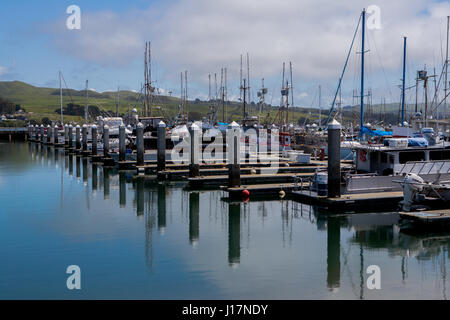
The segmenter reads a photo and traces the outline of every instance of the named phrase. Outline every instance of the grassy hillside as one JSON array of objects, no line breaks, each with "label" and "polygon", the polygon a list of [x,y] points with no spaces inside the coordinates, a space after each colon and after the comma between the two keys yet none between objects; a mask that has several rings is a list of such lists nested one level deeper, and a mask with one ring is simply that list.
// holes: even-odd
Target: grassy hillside
[{"label": "grassy hillside", "polygon": [[[39,121],[44,117],[54,120],[59,120],[60,98],[59,88],[36,87],[19,81],[0,81],[0,96],[16,104],[20,104],[28,113],[29,118]],[[178,112],[179,98],[160,95],[155,95],[153,105],[153,115],[161,115],[167,117],[174,117]],[[89,105],[96,105],[103,111],[115,113],[117,100],[117,92],[97,92],[89,90]],[[136,108],[140,114],[142,110],[142,97],[136,92],[122,90],[119,92],[120,100],[119,113],[124,114],[130,109]],[[307,123],[318,120],[320,110],[311,108],[290,108],[290,122]],[[63,106],[72,102],[84,106],[86,99],[85,90],[63,89]],[[195,100],[197,101],[188,101],[188,111],[194,119],[206,116],[209,110],[210,102]],[[228,102],[228,120],[240,120],[242,116],[242,103]],[[344,107],[344,117],[346,121],[353,120],[359,123],[359,106]],[[274,123],[278,111],[277,107],[266,106],[264,111],[261,115],[261,119]],[[395,121],[398,116],[398,103],[386,105],[386,113],[390,113],[390,117],[384,117],[388,122]],[[378,121],[382,110],[379,105],[374,105],[371,110],[366,110],[366,116],[373,115],[365,121]],[[81,117],[64,115],[66,121],[82,121]],[[248,106],[252,115],[257,115],[256,106]],[[326,119],[329,110],[322,110],[322,120]],[[219,108],[219,121],[223,111]],[[408,106],[408,110],[413,110],[414,106]]]},{"label": "grassy hillside", "polygon": [[[0,96],[16,104],[20,104],[28,112],[31,119],[39,120],[45,116],[53,120],[58,120],[60,116],[55,110],[59,110],[60,106],[60,97],[59,88],[53,88],[37,87],[18,81],[7,82],[7,81],[0,82]],[[172,117],[177,114],[180,102],[180,98],[158,95],[154,95],[153,110],[154,115],[161,115]],[[117,92],[104,92],[100,93],[93,91],[89,91],[89,105],[95,105],[104,111],[115,112],[117,100]],[[140,95],[135,92],[123,90],[119,92],[120,100],[119,113],[124,114],[130,109],[137,108],[138,112],[142,112],[142,104]],[[81,105],[85,104],[85,90],[63,89],[63,106],[71,102]],[[209,109],[210,102],[198,101],[188,101],[188,112],[194,116],[206,116]],[[307,118],[312,120],[318,117],[317,110],[313,109],[309,110],[297,108],[292,108],[290,112],[291,121]],[[242,116],[242,104],[235,102],[229,102],[228,111],[228,120],[239,120]],[[271,120],[275,119],[277,111],[276,107],[266,107],[264,112],[261,118],[266,118],[268,112]],[[81,121],[80,117],[70,116],[64,116],[68,120]],[[248,106],[256,116],[255,110],[255,106]],[[221,110],[220,113],[219,119],[221,119]]]}]

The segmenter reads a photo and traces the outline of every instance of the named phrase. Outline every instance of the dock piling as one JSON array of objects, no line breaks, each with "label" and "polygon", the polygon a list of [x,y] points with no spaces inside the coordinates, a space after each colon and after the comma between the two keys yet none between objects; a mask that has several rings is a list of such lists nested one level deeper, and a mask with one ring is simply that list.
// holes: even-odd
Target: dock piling
[{"label": "dock piling", "polygon": [[79,125],[77,125],[76,128],[76,149],[77,151],[81,151],[81,129]]},{"label": "dock piling", "polygon": [[68,127],[68,148],[71,149],[73,148],[73,127],[74,126],[70,125]]},{"label": "dock piling", "polygon": [[103,153],[105,158],[109,157],[109,127],[108,125],[104,125],[103,130]]},{"label": "dock piling", "polygon": [[83,153],[87,153],[87,125],[85,124],[83,124],[82,129],[82,149]]},{"label": "dock piling", "polygon": [[122,123],[119,127],[119,161],[125,161],[126,155],[125,135],[125,127]]},{"label": "dock piling", "polygon": [[97,155],[98,151],[98,143],[97,130],[97,126],[95,125],[93,125],[91,129],[92,129],[91,133],[92,135],[92,155],[95,156]]},{"label": "dock piling", "polygon": [[55,145],[59,143],[58,136],[58,132],[59,134],[58,129],[59,129],[57,125],[55,125],[53,131],[53,136],[52,143]]},{"label": "dock piling", "polygon": [[143,133],[144,127],[143,125],[140,121],[137,125],[136,132],[136,137],[137,157],[137,166],[143,166],[144,164],[144,154],[145,150],[144,149],[144,144]]},{"label": "dock piling", "polygon": [[228,157],[228,166],[229,170],[228,185],[230,187],[238,187],[241,185],[240,170],[240,130],[239,126],[236,122],[232,122],[229,126],[227,131]]},{"label": "dock piling", "polygon": [[201,149],[199,149],[200,145],[200,128],[194,123],[189,127],[190,139],[190,156],[189,173],[189,177],[197,177],[200,175],[199,162],[201,153]]},{"label": "dock piling", "polygon": [[341,124],[334,119],[328,124],[328,197],[331,198],[340,197],[341,195],[340,185],[341,183],[340,179],[341,175],[340,170],[340,138]]},{"label": "dock piling", "polygon": [[157,132],[157,171],[164,171],[166,166],[165,167],[166,161],[166,142],[165,138],[166,128],[166,124],[162,121],[160,121],[158,125]]}]

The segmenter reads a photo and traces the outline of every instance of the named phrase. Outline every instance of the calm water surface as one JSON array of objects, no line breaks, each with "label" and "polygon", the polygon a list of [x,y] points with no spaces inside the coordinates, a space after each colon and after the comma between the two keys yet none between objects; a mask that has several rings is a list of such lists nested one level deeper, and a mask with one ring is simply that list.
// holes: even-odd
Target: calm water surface
[{"label": "calm water surface", "polygon": [[[447,269],[450,233],[405,233],[399,227],[396,213],[380,213],[327,215],[316,208],[287,200],[273,201],[251,201],[247,203],[230,204],[221,199],[227,195],[221,191],[187,192],[182,184],[160,184],[149,179],[134,178],[131,172],[119,172],[97,166],[84,158],[64,156],[64,152],[31,143],[0,143],[0,298],[63,299],[93,298],[152,299],[447,299]],[[70,265],[80,265],[82,276],[82,290],[68,290],[66,286],[66,268]],[[381,290],[369,290],[366,285],[368,265],[378,265],[381,269]]]}]

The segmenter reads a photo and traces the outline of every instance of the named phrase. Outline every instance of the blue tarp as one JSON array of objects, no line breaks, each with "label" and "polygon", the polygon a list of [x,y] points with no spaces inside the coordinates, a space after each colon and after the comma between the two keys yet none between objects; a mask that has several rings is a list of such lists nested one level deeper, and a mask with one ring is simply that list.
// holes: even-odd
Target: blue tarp
[{"label": "blue tarp", "polygon": [[408,146],[415,146],[424,147],[428,146],[428,141],[424,138],[408,138]]},{"label": "blue tarp", "polygon": [[362,133],[364,134],[368,134],[374,136],[390,136],[392,135],[392,131],[373,130],[371,130],[368,128],[364,126],[362,128]]}]

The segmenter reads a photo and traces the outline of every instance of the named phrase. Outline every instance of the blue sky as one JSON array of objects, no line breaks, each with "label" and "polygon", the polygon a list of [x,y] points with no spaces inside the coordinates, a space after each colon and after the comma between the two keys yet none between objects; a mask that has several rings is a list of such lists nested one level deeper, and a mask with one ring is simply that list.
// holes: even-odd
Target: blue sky
[{"label": "blue sky", "polygon": [[[85,80],[89,78],[89,87],[98,91],[113,90],[118,88],[139,90],[143,78],[143,52],[146,41],[152,41],[153,53],[153,78],[156,86],[179,95],[179,73],[187,69],[189,73],[189,96],[205,98],[208,93],[208,74],[220,73],[220,68],[228,67],[228,90],[230,98],[238,97],[240,55],[244,53],[244,69],[246,51],[250,54],[252,96],[256,99],[256,90],[264,77],[269,90],[268,102],[278,104],[282,62],[292,61],[293,67],[296,106],[317,105],[317,87],[322,85],[322,104],[326,109],[332,98],[361,9],[374,4],[380,8],[381,26],[380,30],[367,30],[369,52],[367,56],[366,80],[376,102],[385,97],[387,102],[398,101],[401,70],[402,36],[408,36],[408,58],[407,83],[414,83],[415,70],[426,65],[430,69],[434,67],[439,71],[442,65],[442,49],[444,44],[446,16],[450,14],[449,1],[418,0],[380,1],[353,0],[345,1],[281,0],[226,0],[128,1],[65,1],[2,1],[0,17],[0,80],[19,80],[40,86],[58,87],[58,70],[62,71],[69,87],[80,89],[84,87]],[[343,103],[352,103],[352,90],[358,89],[358,51],[355,47],[343,85]],[[65,9],[73,3],[81,8],[81,30],[67,30],[65,22],[68,16]]]}]

